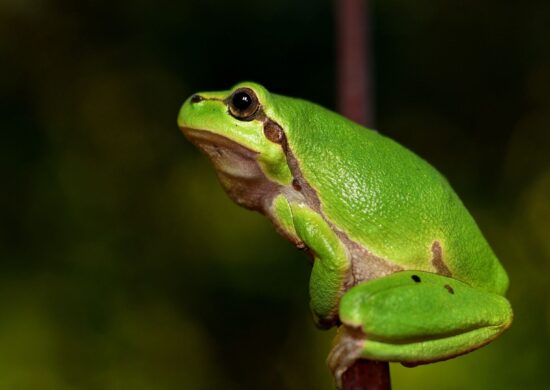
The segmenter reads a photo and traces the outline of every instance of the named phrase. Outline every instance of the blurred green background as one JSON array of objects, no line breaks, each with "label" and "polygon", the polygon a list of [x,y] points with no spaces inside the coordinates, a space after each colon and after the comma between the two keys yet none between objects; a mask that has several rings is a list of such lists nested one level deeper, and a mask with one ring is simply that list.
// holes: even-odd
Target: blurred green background
[{"label": "blurred green background", "polygon": [[[0,389],[332,389],[332,382],[324,363],[333,333],[316,330],[309,316],[307,286],[310,267],[304,257],[276,234],[268,221],[231,203],[222,190],[208,161],[182,137],[175,122],[182,101],[196,90],[225,89],[246,78],[260,82],[273,91],[312,100],[331,108],[335,107],[334,2],[305,0],[104,1],[0,0],[0,169],[2,174],[0,241]],[[509,295],[515,310],[515,325],[502,337],[482,350],[447,362],[410,369],[392,364],[393,388],[500,389],[534,389],[547,387],[550,380],[550,9],[549,1],[421,1],[387,0],[373,2],[377,128],[419,153],[443,172],[470,209],[509,272],[512,284]]]}]

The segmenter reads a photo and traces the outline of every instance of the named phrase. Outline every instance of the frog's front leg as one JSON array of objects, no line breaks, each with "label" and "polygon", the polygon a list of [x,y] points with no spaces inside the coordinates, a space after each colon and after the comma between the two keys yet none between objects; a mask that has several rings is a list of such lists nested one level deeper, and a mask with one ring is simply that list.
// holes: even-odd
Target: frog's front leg
[{"label": "frog's front leg", "polygon": [[302,203],[289,202],[284,196],[280,195],[274,200],[273,209],[278,219],[278,223],[284,234],[294,241],[304,245],[310,250],[314,258],[313,268],[310,279],[310,296],[311,308],[317,325],[321,327],[330,327],[337,321],[339,301],[342,295],[350,266],[346,250],[340,240],[321,215]]},{"label": "frog's front leg", "polygon": [[407,365],[415,365],[448,359],[471,351],[488,343],[510,326],[512,319],[512,312],[509,302],[502,296],[473,287],[454,279],[431,273],[418,271],[402,271],[358,285],[350,289],[341,299],[339,312],[342,323],[335,345],[329,356],[328,361],[338,383],[346,370],[358,358],[386,361],[397,361]]}]

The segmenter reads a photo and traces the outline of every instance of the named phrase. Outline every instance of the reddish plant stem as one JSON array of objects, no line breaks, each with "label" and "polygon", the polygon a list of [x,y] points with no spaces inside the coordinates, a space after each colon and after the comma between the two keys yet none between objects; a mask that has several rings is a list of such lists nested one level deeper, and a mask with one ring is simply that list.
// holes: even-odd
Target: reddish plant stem
[{"label": "reddish plant stem", "polygon": [[[337,0],[337,4],[338,60],[338,109],[340,113],[358,123],[373,126],[374,122],[374,108],[372,72],[372,56],[368,14],[368,0]],[[358,360],[342,375],[343,390],[391,390],[389,367],[388,362],[382,362],[366,360]]]},{"label": "reddish plant stem", "polygon": [[387,362],[383,362],[367,360],[358,360],[344,373],[342,378],[343,384],[343,390],[390,390],[391,388],[389,368],[389,364]]},{"label": "reddish plant stem", "polygon": [[371,45],[368,10],[368,0],[337,0],[336,15],[336,25],[338,36],[338,50],[337,61],[338,111],[343,115],[362,125],[374,125],[374,109],[372,69]]}]

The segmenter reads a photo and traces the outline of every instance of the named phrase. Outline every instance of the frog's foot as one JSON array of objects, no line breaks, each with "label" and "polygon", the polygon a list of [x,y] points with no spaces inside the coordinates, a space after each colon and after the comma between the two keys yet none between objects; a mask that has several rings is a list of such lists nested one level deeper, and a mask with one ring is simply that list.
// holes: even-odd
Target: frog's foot
[{"label": "frog's foot", "polygon": [[471,351],[488,343],[510,326],[512,318],[512,312],[508,301],[502,296],[475,288],[457,280],[432,273],[417,271],[403,271],[357,285],[346,292],[341,300],[339,309],[342,326],[336,340],[336,344],[329,357],[329,363],[338,384],[346,369],[356,360],[360,358],[382,361],[397,361],[409,366],[445,360]]},{"label": "frog's foot", "polygon": [[339,328],[333,344],[333,347],[327,358],[327,364],[335,379],[336,384],[339,389],[342,388],[342,376],[355,361],[360,358],[363,350],[364,336],[360,330],[341,326]]}]

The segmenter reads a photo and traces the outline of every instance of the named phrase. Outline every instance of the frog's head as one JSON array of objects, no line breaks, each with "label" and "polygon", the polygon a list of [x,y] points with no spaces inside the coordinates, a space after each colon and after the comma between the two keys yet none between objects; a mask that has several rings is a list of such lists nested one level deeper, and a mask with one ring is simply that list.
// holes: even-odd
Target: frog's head
[{"label": "frog's head", "polygon": [[197,93],[188,98],[181,109],[178,118],[178,124],[185,136],[207,155],[213,163],[224,187],[232,198],[240,204],[250,208],[261,208],[258,202],[266,196],[265,192],[280,185],[288,185],[293,180],[285,154],[285,143],[284,134],[280,126],[265,114],[270,111],[272,97],[265,88],[255,83],[246,82],[238,84],[228,91]]}]

